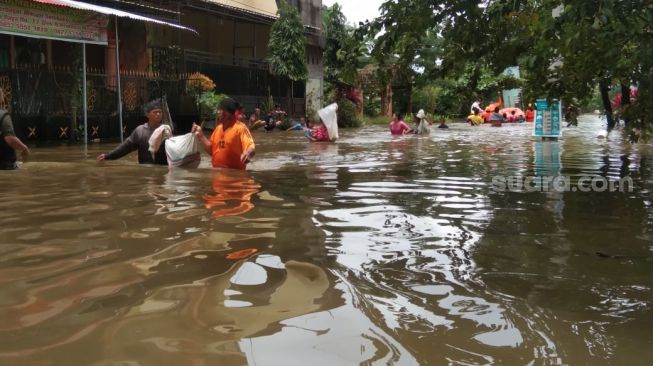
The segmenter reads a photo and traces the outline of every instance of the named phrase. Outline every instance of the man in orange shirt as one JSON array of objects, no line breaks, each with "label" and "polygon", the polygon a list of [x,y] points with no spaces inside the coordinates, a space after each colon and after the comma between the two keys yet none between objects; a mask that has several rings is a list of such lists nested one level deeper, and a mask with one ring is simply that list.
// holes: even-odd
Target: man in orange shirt
[{"label": "man in orange shirt", "polygon": [[221,118],[218,122],[210,140],[204,135],[200,126],[194,123],[192,131],[198,138],[207,153],[212,156],[212,163],[213,167],[236,169],[245,170],[248,163],[255,154],[255,145],[249,130],[246,125],[236,118],[236,113],[239,104],[230,98],[226,98],[220,104]]}]

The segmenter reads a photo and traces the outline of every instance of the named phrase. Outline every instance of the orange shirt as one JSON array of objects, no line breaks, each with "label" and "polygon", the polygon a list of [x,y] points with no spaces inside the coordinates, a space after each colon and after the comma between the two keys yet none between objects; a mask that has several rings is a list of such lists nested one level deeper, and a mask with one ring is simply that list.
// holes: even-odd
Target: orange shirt
[{"label": "orange shirt", "polygon": [[253,139],[248,128],[241,121],[237,121],[224,131],[223,124],[219,124],[215,129],[211,137],[212,159],[212,163],[213,167],[229,168],[245,170],[247,165],[241,162],[241,155],[249,149],[255,147]]}]

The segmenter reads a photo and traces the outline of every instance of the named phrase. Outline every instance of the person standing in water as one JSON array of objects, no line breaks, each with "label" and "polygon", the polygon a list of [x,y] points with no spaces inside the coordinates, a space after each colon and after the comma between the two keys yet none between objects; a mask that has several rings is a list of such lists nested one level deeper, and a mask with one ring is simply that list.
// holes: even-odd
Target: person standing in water
[{"label": "person standing in water", "polygon": [[500,113],[500,109],[497,105],[497,107],[495,107],[494,112],[490,115],[489,119],[489,123],[490,121],[492,127],[502,127],[502,123],[504,122],[504,116]]},{"label": "person standing in water", "polygon": [[393,115],[393,119],[390,123],[389,127],[392,135],[404,135],[412,132],[411,128],[402,120],[402,115],[396,112]]},{"label": "person standing in water", "polygon": [[220,103],[221,121],[216,127],[210,139],[205,136],[200,125],[193,124],[192,132],[194,133],[206,152],[212,156],[212,166],[218,168],[224,168],[245,170],[247,165],[255,154],[255,145],[250,132],[246,125],[238,120],[235,115],[238,108],[238,103],[230,98],[226,98]]},{"label": "person standing in water", "polygon": [[418,120],[417,129],[416,133],[418,134],[422,134],[426,135],[430,134],[431,128],[431,124],[432,124],[428,119],[423,109],[420,109],[416,115],[416,117]]},{"label": "person standing in water", "polygon": [[144,107],[144,113],[148,120],[147,122],[137,127],[127,139],[111,152],[99,155],[97,161],[112,160],[117,160],[134,151],[138,151],[138,160],[139,164],[168,165],[164,144],[154,155],[148,150],[150,149],[149,140],[155,130],[162,124],[163,116],[162,103],[160,99],[148,102]]},{"label": "person standing in water", "polygon": [[23,160],[26,160],[30,153],[29,149],[15,134],[12,120],[10,115],[7,111],[0,109],[0,170],[13,170],[18,168],[16,161],[17,161],[16,152],[20,153]]},{"label": "person standing in water", "polygon": [[480,104],[481,102],[481,98],[479,97],[477,97],[475,101],[473,103],[470,109],[470,115],[473,114],[474,114],[474,110],[476,109],[480,111],[484,110],[483,109]]}]

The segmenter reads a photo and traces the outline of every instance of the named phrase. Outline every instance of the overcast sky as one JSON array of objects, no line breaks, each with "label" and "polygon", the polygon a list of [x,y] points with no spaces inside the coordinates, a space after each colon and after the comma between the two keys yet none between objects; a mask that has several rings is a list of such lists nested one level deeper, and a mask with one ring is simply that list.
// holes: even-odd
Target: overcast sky
[{"label": "overcast sky", "polygon": [[348,22],[356,25],[360,22],[364,22],[366,20],[371,20],[379,15],[379,7],[385,0],[323,0],[323,5],[330,6],[337,2],[340,4],[343,12],[346,17]]}]

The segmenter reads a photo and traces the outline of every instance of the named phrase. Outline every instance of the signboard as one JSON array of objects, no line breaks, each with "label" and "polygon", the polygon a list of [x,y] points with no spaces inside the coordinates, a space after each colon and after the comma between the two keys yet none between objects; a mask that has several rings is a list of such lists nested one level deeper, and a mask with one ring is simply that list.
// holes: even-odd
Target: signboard
[{"label": "signboard", "polygon": [[535,119],[533,136],[538,137],[546,137],[559,138],[561,135],[561,119],[562,113],[559,101],[553,101],[550,107],[546,99],[538,99],[536,102],[536,108],[537,110]]},{"label": "signboard", "polygon": [[71,8],[44,4],[26,0],[0,0],[0,33],[29,37],[107,45],[107,32],[108,16]]}]

